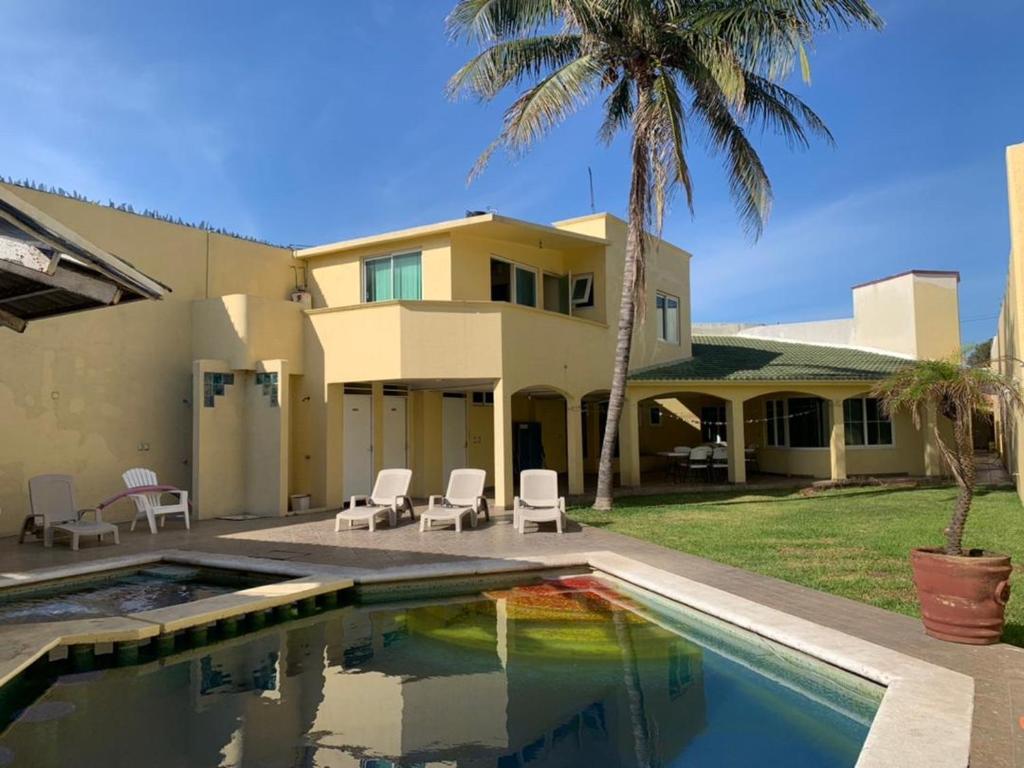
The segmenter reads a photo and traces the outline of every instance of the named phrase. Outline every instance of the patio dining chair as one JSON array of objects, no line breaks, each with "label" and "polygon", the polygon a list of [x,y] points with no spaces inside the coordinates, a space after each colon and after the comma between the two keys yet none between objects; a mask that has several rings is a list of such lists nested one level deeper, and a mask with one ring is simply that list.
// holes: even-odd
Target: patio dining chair
[{"label": "patio dining chair", "polygon": [[713,480],[722,473],[726,478],[728,475],[729,460],[728,457],[728,449],[724,446],[717,446],[712,450],[711,467],[711,475]]},{"label": "patio dining chair", "polygon": [[[75,503],[73,478],[68,475],[50,474],[33,477],[29,481],[29,494],[31,517],[43,527],[44,546],[49,547],[53,546],[54,534],[58,531],[70,535],[72,550],[78,550],[81,536],[95,535],[100,542],[107,533],[112,534],[114,544],[119,544],[119,532],[114,524],[103,522],[99,509],[79,509]],[[82,520],[83,515],[91,512],[95,516],[95,521]]]},{"label": "patio dining chair", "polygon": [[555,522],[557,533],[563,533],[565,522],[565,498],[559,496],[557,474],[554,470],[540,469],[531,469],[520,472],[520,494],[513,499],[513,521],[515,529],[525,535],[525,522]]},{"label": "patio dining chair", "polygon": [[[401,511],[408,511],[411,518],[415,519],[415,513],[408,492],[412,474],[411,469],[381,469],[377,476],[373,489],[369,495],[351,495],[348,509],[341,510],[336,516],[335,532],[340,532],[343,519],[348,522],[348,528],[352,528],[355,521],[367,521],[369,531],[375,531],[377,517],[386,516],[390,527],[396,527]],[[358,506],[358,502],[364,502],[364,506]]]},{"label": "patio dining chair", "polygon": [[703,472],[706,480],[711,469],[711,448],[707,446],[696,446],[690,452],[688,466],[688,476],[692,476],[695,473]]},{"label": "patio dining chair", "polygon": [[[147,519],[151,534],[158,534],[156,520],[160,517],[160,527],[164,527],[168,515],[183,515],[186,530],[190,530],[188,491],[176,489],[135,493],[130,495],[136,507],[136,515],[131,524],[130,530],[134,531],[137,522],[141,519]],[[123,473],[122,477],[127,488],[149,488],[160,485],[155,471],[145,468],[132,468]],[[165,495],[176,497],[176,501],[168,503],[163,500]]]},{"label": "patio dining chair", "polygon": [[428,531],[434,523],[454,523],[456,533],[462,531],[462,518],[467,517],[471,527],[475,528],[482,513],[489,521],[489,512],[486,500],[483,495],[487,471],[480,469],[463,468],[452,470],[445,495],[430,495],[428,502],[428,509],[420,515],[420,532]]},{"label": "patio dining chair", "polygon": [[669,475],[672,482],[680,482],[685,479],[689,468],[689,463],[691,448],[687,446],[674,446],[672,450],[673,455],[669,470]]}]

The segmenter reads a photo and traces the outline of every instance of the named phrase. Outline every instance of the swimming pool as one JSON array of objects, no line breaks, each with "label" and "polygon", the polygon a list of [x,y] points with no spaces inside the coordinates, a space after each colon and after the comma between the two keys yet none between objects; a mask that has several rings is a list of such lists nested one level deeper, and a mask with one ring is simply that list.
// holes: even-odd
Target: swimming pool
[{"label": "swimming pool", "polygon": [[164,563],[114,570],[20,587],[5,587],[0,593],[0,625],[60,621],[74,619],[121,616],[191,602],[242,589],[282,581],[285,577],[234,570]]},{"label": "swimming pool", "polygon": [[853,766],[885,689],[783,647],[610,578],[586,575],[445,595],[438,585],[387,603],[388,585],[362,591],[351,605],[141,665],[59,676],[0,733],[0,765],[162,766],[304,766],[382,768],[405,766],[560,766]]}]

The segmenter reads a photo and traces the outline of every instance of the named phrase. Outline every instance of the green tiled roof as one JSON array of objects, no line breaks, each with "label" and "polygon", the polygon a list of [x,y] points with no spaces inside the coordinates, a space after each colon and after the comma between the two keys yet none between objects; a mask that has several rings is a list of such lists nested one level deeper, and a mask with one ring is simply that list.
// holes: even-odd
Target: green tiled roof
[{"label": "green tiled roof", "polygon": [[733,336],[693,336],[693,357],[636,370],[629,377],[632,381],[659,380],[705,381],[822,381],[875,380],[883,378],[909,364],[907,359],[883,354],[848,348]]}]

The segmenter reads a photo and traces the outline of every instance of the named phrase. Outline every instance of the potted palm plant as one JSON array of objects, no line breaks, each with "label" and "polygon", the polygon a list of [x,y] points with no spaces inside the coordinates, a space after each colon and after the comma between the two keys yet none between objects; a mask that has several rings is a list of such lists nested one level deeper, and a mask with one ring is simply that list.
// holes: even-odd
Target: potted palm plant
[{"label": "potted palm plant", "polygon": [[944,436],[937,419],[929,419],[934,438],[958,487],[958,491],[949,524],[945,531],[945,546],[940,548],[916,548],[911,553],[912,570],[926,632],[936,638],[953,642],[982,645],[998,642],[1003,630],[1005,607],[1009,598],[1011,566],[1010,557],[982,549],[964,549],[964,531],[975,492],[975,463],[971,429],[973,413],[996,405],[1011,410],[1024,404],[1016,383],[987,367],[968,367],[955,360],[923,360],[908,366],[877,386],[874,393],[888,414],[909,413],[916,427],[920,428],[923,414],[932,410],[949,420],[951,427]]}]

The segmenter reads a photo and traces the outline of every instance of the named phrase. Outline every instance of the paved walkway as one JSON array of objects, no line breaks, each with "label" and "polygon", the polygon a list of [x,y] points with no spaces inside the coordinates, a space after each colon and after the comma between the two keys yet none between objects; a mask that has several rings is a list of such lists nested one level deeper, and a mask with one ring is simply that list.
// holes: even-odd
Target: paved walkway
[{"label": "paved walkway", "polygon": [[295,561],[306,561],[369,569],[432,562],[601,550],[610,550],[884,646],[972,676],[976,685],[971,768],[1010,768],[1024,766],[1024,650],[1005,645],[976,648],[939,642],[925,636],[918,620],[595,528],[572,524],[563,536],[547,531],[516,535],[507,516],[497,514],[491,523],[458,535],[448,529],[422,534],[407,519],[395,530],[383,528],[373,534],[359,529],[334,534],[332,516],[322,513],[295,517],[239,521],[210,520],[197,523],[189,533],[174,521],[158,535],[123,529],[120,547],[85,543],[78,553],[60,545],[48,550],[37,543],[17,544],[15,538],[0,539],[0,572],[8,573],[153,550],[175,548]]}]

